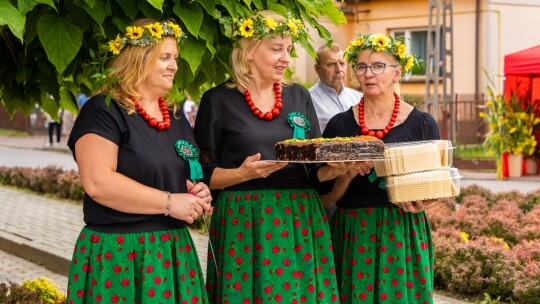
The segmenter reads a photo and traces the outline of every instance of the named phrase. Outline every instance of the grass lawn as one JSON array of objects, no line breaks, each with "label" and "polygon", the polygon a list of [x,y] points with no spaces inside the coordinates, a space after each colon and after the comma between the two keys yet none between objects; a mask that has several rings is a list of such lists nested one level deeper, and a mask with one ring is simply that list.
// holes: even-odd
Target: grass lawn
[{"label": "grass lawn", "polygon": [[470,144],[466,145],[457,145],[453,152],[454,158],[458,158],[466,160],[493,160],[494,156],[488,154],[488,152],[483,148],[482,144]]},{"label": "grass lawn", "polygon": [[4,136],[21,137],[26,137],[31,136],[26,132],[19,131],[15,130],[5,129],[0,128],[0,136]]}]

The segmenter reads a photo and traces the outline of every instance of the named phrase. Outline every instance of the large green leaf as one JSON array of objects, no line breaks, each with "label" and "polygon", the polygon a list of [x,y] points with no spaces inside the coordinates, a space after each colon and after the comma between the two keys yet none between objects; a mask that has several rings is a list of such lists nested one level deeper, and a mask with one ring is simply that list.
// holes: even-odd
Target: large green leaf
[{"label": "large green leaf", "polygon": [[22,42],[24,33],[25,25],[25,20],[26,22],[25,16],[21,14],[17,8],[11,4],[10,0],[0,0],[0,25],[8,25],[12,33]]},{"label": "large green leaf", "polygon": [[96,0],[83,0],[87,5],[93,8],[94,8],[95,4],[96,4]]},{"label": "large green leaf", "polygon": [[189,63],[192,72],[195,73],[195,72],[201,64],[203,55],[206,51],[206,45],[205,41],[196,39],[190,36],[187,40],[186,38],[185,46],[182,50],[180,55]]},{"label": "large green leaf", "polygon": [[56,10],[55,4],[54,4],[53,0],[18,0],[17,2],[18,10],[24,15],[30,11],[37,5],[41,3],[41,4],[45,4]]},{"label": "large green leaf", "polygon": [[103,23],[106,16],[110,15],[110,7],[108,3],[102,0],[74,0],[74,3],[78,6],[83,8],[100,27]]},{"label": "large green leaf", "polygon": [[[35,2],[48,5],[52,8],[56,9],[55,1],[53,0],[35,0]],[[31,1],[33,0],[29,0]]]},{"label": "large green leaf", "polygon": [[75,57],[81,47],[82,43],[83,32],[78,27],[72,23],[57,15],[48,14],[50,15],[45,15],[40,18],[37,25],[38,36],[45,50],[48,59],[56,68],[60,75]]},{"label": "large green leaf", "polygon": [[201,26],[204,16],[203,12],[203,8],[198,4],[193,2],[186,5],[184,5],[181,3],[177,2],[173,8],[173,12],[177,14],[180,17],[187,29],[193,36],[198,37]]},{"label": "large green leaf", "polygon": [[230,16],[237,16],[236,6],[237,2],[236,0],[222,0],[215,4],[217,4],[220,2],[221,5],[224,6],[229,13]]},{"label": "large green leaf", "polygon": [[[99,83],[91,76],[103,71],[103,67],[95,62],[106,53],[106,42],[138,18],[164,19],[174,16],[182,23],[188,37],[180,53],[179,70],[175,79],[175,90],[180,93],[187,88],[192,94],[196,95],[214,85],[225,81],[230,74],[229,60],[232,45],[219,20],[221,16],[248,16],[252,10],[270,9],[284,15],[302,16],[307,23],[318,30],[320,36],[327,39],[331,37],[330,33],[317,22],[320,17],[325,16],[335,23],[345,21],[344,17],[333,0],[109,0],[0,0],[0,26],[3,30],[3,39],[11,48],[0,48],[0,97],[10,115],[21,108],[26,114],[33,109],[35,104],[46,103],[47,112],[54,112],[58,103],[41,97],[47,93],[53,94],[61,106],[71,108],[73,95],[80,91],[90,94],[98,89]],[[313,56],[313,47],[309,44],[310,40],[305,39],[299,43]],[[178,12],[174,9],[176,4],[186,9]]]},{"label": "large green leaf", "polygon": [[134,5],[132,0],[115,0],[121,7],[126,15],[132,20],[134,20],[137,15],[138,11],[137,6]]},{"label": "large green leaf", "polygon": [[339,10],[337,6],[332,2],[331,1],[327,1],[326,5],[321,8],[321,13],[329,18],[335,25],[339,25],[341,23],[346,23],[347,21],[345,17],[343,12]]},{"label": "large green leaf", "polygon": [[261,10],[263,7],[262,1],[260,0],[253,0],[253,4],[254,3],[257,10]]},{"label": "large green leaf", "polygon": [[163,4],[164,0],[147,0],[147,2],[155,8],[162,12]]},{"label": "large green leaf", "polygon": [[55,100],[46,94],[41,94],[41,108],[46,112],[50,114],[51,118],[58,121],[59,119],[58,111],[59,107],[59,103]]},{"label": "large green leaf", "polygon": [[175,84],[179,85],[180,87],[184,88],[193,80],[194,76],[189,67],[189,65],[187,61],[181,58],[178,61],[178,71],[175,76]]},{"label": "large green leaf", "polygon": [[155,19],[159,20],[159,19],[163,18],[163,13],[161,9],[156,8],[147,1],[142,1],[138,3],[138,8],[141,13],[147,18]]},{"label": "large green leaf", "polygon": [[206,40],[207,47],[211,54],[213,55],[216,51],[216,49],[214,45],[214,41],[217,39],[218,33],[219,25],[214,24],[214,20],[212,18],[206,17],[203,23],[199,32],[199,37],[204,40]]},{"label": "large green leaf", "polygon": [[32,10],[38,3],[34,1],[30,0],[19,0],[17,3],[17,5],[19,12],[23,15]]},{"label": "large green leaf", "polygon": [[317,12],[318,10],[317,8],[320,3],[316,3],[319,1],[307,0],[297,0],[299,4],[301,4],[305,9],[308,14],[310,14],[314,12]]},{"label": "large green leaf", "polygon": [[268,8],[273,11],[274,11],[279,14],[283,16],[286,16],[289,11],[285,6],[278,4],[268,4]]},{"label": "large green leaf", "polygon": [[214,13],[216,2],[216,0],[196,0],[194,1],[202,5],[208,14],[213,15]]},{"label": "large green leaf", "polygon": [[61,107],[73,113],[78,113],[78,105],[77,101],[76,101],[68,90],[64,88],[60,90],[60,101],[59,103]]}]

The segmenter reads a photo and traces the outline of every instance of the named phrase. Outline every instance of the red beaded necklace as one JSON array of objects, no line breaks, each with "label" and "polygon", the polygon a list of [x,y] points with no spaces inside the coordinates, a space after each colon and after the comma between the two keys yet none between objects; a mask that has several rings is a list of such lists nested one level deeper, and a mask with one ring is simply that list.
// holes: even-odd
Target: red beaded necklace
[{"label": "red beaded necklace", "polygon": [[364,97],[362,97],[359,104],[358,109],[359,124],[361,129],[361,133],[364,135],[368,135],[378,137],[376,138],[382,139],[386,135],[387,135],[390,130],[394,125],[398,115],[399,111],[400,103],[400,99],[398,95],[394,92],[395,102],[394,109],[392,115],[389,122],[386,127],[382,130],[374,131],[366,127],[364,119]]},{"label": "red beaded necklace", "polygon": [[248,89],[244,90],[245,99],[252,112],[256,116],[260,119],[264,119],[269,121],[276,117],[280,115],[280,111],[283,107],[282,101],[281,86],[279,82],[273,84],[275,95],[276,101],[272,110],[268,112],[264,113],[259,109],[257,107],[252,100],[251,95]]},{"label": "red beaded necklace", "polygon": [[144,118],[150,126],[155,128],[160,131],[168,129],[171,125],[169,112],[167,106],[163,97],[159,97],[158,100],[159,107],[162,113],[163,121],[159,121],[155,118],[150,116],[147,112],[134,97],[129,97],[134,103],[135,108],[140,115]]}]

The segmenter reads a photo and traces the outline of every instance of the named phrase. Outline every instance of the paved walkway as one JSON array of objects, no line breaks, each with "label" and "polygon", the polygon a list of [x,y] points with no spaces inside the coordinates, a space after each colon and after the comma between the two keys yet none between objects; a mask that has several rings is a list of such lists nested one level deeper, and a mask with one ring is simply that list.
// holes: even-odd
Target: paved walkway
[{"label": "paved walkway", "polygon": [[[9,281],[20,282],[25,279],[33,279],[45,276],[56,282],[60,289],[65,292],[69,265],[74,244],[80,230],[84,225],[82,217],[82,206],[10,189],[5,187],[0,187],[0,242],[0,283]],[[534,177],[516,180],[496,181],[493,174],[476,174],[472,172],[463,172],[462,185],[476,183],[484,186],[490,182],[489,188],[495,191],[506,191],[512,189],[526,192],[540,188],[540,178]],[[2,148],[22,150],[35,149],[35,154],[44,149],[42,139],[30,138],[12,138],[0,137],[0,153]],[[207,236],[192,231],[192,236],[194,240],[204,272],[206,268],[206,256],[208,240]],[[448,304],[467,303],[443,296],[435,295],[435,304]],[[65,158],[59,157],[67,161],[73,161],[65,146],[52,147],[55,152],[64,153]],[[5,166],[9,161],[5,155],[0,155],[0,166]],[[43,165],[39,160],[24,163],[34,166]]]}]

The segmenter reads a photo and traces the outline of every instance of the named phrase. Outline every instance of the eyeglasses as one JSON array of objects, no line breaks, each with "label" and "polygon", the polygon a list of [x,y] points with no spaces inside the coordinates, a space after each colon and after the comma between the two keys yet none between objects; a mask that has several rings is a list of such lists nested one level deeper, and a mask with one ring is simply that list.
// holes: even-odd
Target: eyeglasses
[{"label": "eyeglasses", "polygon": [[[361,64],[356,64],[352,66],[354,71],[357,76],[361,76],[366,74],[369,67],[373,75],[378,75],[382,74],[385,70],[387,63],[377,62],[371,65]],[[397,65],[390,65],[390,66],[395,68],[399,66]]]}]

